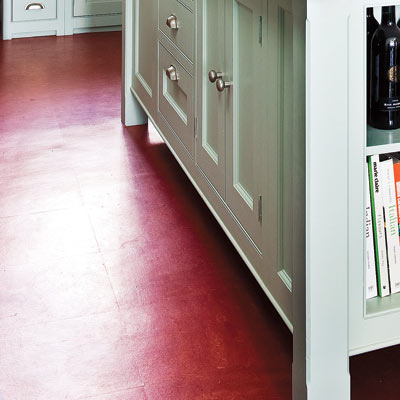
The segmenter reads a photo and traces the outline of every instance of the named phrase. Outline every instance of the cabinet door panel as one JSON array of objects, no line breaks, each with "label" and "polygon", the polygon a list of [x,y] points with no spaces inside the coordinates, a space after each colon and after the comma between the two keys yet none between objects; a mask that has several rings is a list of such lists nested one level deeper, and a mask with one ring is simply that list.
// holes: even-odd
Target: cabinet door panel
[{"label": "cabinet door panel", "polygon": [[226,201],[258,248],[261,249],[261,217],[259,213],[261,191],[260,180],[262,151],[260,146],[262,142],[261,121],[265,114],[261,112],[262,94],[259,85],[259,78],[263,73],[261,68],[262,40],[260,33],[260,28],[262,12],[262,2],[258,0],[235,0],[229,3],[227,15],[229,19],[226,38],[231,38],[226,42],[228,72],[225,80],[233,80],[233,85],[224,91],[227,101],[226,127],[227,135]]},{"label": "cabinet door panel", "polygon": [[[268,5],[266,32],[267,42],[264,56],[268,80],[265,90],[269,92],[264,101],[268,116],[264,130],[266,134],[265,161],[264,169],[269,172],[264,193],[265,218],[269,221],[263,226],[265,241],[264,250],[268,255],[268,267],[263,278],[270,283],[271,291],[288,316],[292,307],[291,300],[292,280],[295,263],[304,265],[305,231],[304,227],[305,213],[305,110],[304,102],[305,88],[303,76],[304,72],[304,45],[299,41],[304,39],[304,16],[302,10],[296,11],[289,0],[269,0]],[[300,42],[296,47],[296,40]]]},{"label": "cabinet door panel", "polygon": [[[179,138],[192,157],[194,153],[194,79],[174,57],[159,43],[159,110],[160,112]],[[167,70],[172,67],[178,77],[175,80],[168,76]]]},{"label": "cabinet door panel", "polygon": [[226,96],[217,91],[215,83],[211,83],[208,77],[209,71],[225,72],[224,43],[224,24],[225,0],[205,0],[199,3],[199,14],[202,21],[198,25],[202,38],[199,50],[198,93],[200,114],[196,153],[196,159],[197,163],[212,184],[224,199],[225,196],[225,108]]},{"label": "cabinet door panel", "polygon": [[[193,63],[194,57],[194,33],[195,31],[194,14],[184,6],[178,0],[163,0],[159,2],[159,28]],[[171,29],[166,22],[171,15],[177,17],[178,29]]]},{"label": "cabinet door panel", "polygon": [[74,16],[86,16],[103,15],[121,13],[122,11],[122,0],[74,0]]},{"label": "cabinet door panel", "polygon": [[135,31],[134,38],[134,48],[133,79],[133,88],[151,115],[154,117],[156,113],[157,85],[157,62],[158,58],[157,49],[157,27],[158,23],[157,14],[157,0],[135,0],[135,16],[134,27]]}]

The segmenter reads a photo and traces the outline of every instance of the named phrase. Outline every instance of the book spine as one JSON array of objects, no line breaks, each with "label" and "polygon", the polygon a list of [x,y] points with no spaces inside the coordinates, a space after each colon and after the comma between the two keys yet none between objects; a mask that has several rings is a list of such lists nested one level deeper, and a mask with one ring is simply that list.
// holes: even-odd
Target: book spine
[{"label": "book spine", "polygon": [[366,300],[378,296],[377,280],[375,258],[375,254],[373,232],[372,214],[371,207],[370,189],[369,182],[369,177],[368,170],[366,170],[367,181],[366,188],[366,214],[365,229],[366,251],[365,263],[366,285]]},{"label": "book spine", "polygon": [[384,213],[383,209],[381,188],[380,175],[379,155],[375,155],[368,158],[369,177],[371,194],[371,205],[375,246],[375,253],[377,273],[378,291],[379,296],[383,297],[390,294],[389,279],[386,246],[384,222]]},{"label": "book spine", "polygon": [[380,163],[381,179],[382,197],[383,201],[386,232],[387,252],[389,271],[391,293],[395,293],[400,292],[400,248],[398,226],[398,217],[396,201],[396,196],[394,176],[393,162],[392,158]]},{"label": "book spine", "polygon": [[394,160],[394,175],[395,183],[396,197],[396,201],[398,218],[399,236],[400,234],[400,161],[398,160]]}]

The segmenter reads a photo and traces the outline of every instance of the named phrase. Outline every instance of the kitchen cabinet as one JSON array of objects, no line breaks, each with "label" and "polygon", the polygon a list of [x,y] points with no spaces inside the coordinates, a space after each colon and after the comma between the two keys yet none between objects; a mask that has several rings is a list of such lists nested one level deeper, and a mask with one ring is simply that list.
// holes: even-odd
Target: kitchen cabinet
[{"label": "kitchen cabinet", "polygon": [[[130,89],[210,208],[287,324],[292,329],[293,308],[292,281],[294,267],[304,270],[305,149],[304,110],[304,86],[295,83],[296,73],[304,73],[304,56],[295,54],[294,39],[304,41],[304,11],[295,13],[290,1],[236,0],[206,0],[190,3],[178,0],[154,1],[138,0],[132,3],[132,13],[125,18],[134,20],[132,41],[133,45],[131,75],[127,79],[130,83]],[[153,71],[158,67],[158,75]]]},{"label": "kitchen cabinet", "polygon": [[111,30],[120,30],[122,21],[121,15],[122,9],[122,0],[104,0],[100,1],[88,0],[49,0],[33,1],[11,0],[4,0],[2,6],[3,7],[2,14],[3,38],[5,40],[22,37],[42,36],[55,35],[59,36],[85,32]]}]

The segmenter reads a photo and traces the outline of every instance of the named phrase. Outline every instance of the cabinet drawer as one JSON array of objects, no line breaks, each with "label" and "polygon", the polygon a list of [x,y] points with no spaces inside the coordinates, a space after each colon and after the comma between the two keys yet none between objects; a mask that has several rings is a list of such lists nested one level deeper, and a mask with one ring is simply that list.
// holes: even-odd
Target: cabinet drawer
[{"label": "cabinet drawer", "polygon": [[172,55],[159,43],[159,111],[180,139],[190,154],[193,156],[194,152],[194,79]]},{"label": "cabinet drawer", "polygon": [[13,4],[12,8],[13,12],[13,21],[30,21],[52,19],[57,19],[57,0],[13,0]]},{"label": "cabinet drawer", "polygon": [[[194,50],[194,17],[193,13],[177,0],[159,0],[159,29],[193,62]],[[174,28],[174,24],[176,24],[176,28]]]}]

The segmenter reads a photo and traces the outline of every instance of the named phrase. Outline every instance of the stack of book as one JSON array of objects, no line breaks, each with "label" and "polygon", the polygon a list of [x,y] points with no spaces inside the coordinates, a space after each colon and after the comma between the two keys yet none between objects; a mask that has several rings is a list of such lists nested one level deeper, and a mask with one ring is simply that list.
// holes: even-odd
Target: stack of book
[{"label": "stack of book", "polygon": [[400,226],[400,160],[395,155],[389,154],[387,155],[374,155],[368,157],[367,179],[366,192],[366,256],[365,260],[366,276],[366,299],[378,296],[384,297],[394,293],[400,292],[400,240],[399,236]]}]

